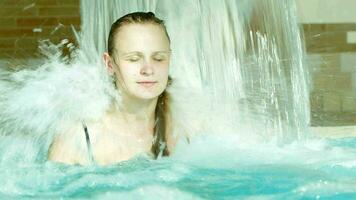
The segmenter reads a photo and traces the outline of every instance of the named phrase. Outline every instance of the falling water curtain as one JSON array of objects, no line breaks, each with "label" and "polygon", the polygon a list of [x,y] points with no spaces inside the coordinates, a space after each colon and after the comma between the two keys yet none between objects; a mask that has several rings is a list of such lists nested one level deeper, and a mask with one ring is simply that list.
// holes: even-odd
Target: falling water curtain
[{"label": "falling water curtain", "polygon": [[106,43],[111,23],[121,16],[130,12],[139,11],[153,11],[159,17],[165,20],[172,42],[172,60],[170,72],[173,78],[187,88],[200,90],[211,95],[213,101],[209,109],[221,110],[215,116],[216,123],[210,123],[211,127],[221,126],[217,123],[227,123],[234,127],[233,130],[238,131],[241,123],[250,124],[253,130],[258,123],[260,135],[266,138],[275,138],[281,141],[287,141],[305,138],[309,121],[309,107],[308,70],[304,63],[304,50],[302,37],[296,14],[296,6],[294,0],[245,0],[235,1],[225,0],[221,1],[209,0],[205,1],[177,0],[168,1],[156,0],[81,0],[82,21],[81,44],[82,48],[88,49],[88,59],[101,59],[92,55],[100,56],[106,49]]}]

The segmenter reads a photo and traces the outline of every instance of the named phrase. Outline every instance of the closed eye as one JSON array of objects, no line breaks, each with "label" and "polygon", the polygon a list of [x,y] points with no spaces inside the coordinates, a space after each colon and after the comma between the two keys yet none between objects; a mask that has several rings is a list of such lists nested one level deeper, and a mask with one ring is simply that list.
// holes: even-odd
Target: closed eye
[{"label": "closed eye", "polygon": [[153,60],[158,62],[162,62],[166,60],[167,60],[167,56],[159,54],[157,55],[152,56],[152,58]]},{"label": "closed eye", "polygon": [[136,56],[132,57],[130,57],[125,60],[127,60],[131,62],[136,62],[140,60],[140,57]]},{"label": "closed eye", "polygon": [[164,58],[154,58],[155,61],[161,62],[165,60]]}]

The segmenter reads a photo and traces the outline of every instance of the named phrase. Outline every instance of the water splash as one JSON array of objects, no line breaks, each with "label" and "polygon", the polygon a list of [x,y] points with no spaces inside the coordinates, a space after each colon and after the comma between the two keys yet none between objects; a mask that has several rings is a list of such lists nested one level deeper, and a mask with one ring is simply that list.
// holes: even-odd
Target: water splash
[{"label": "water splash", "polygon": [[[241,198],[252,199],[347,198],[354,198],[355,170],[355,140],[337,143],[318,140],[297,141],[306,137],[309,120],[308,86],[308,73],[304,64],[303,40],[296,19],[294,1],[257,0],[225,1],[183,1],[127,0],[114,1],[82,0],[83,32],[77,35],[81,48],[74,51],[71,58],[62,58],[60,48],[65,42],[58,46],[45,45],[43,51],[47,59],[38,67],[10,73],[0,70],[0,90],[2,94],[0,98],[0,138],[0,198],[79,198],[110,199],[119,196],[126,199],[157,198],[157,194],[164,196],[178,196],[182,199],[232,199]],[[110,25],[116,18],[136,10],[154,11],[165,20],[172,39],[173,56],[171,74],[175,79],[170,91],[173,96],[173,107],[175,111],[175,121],[191,133],[202,132],[206,135],[197,136],[189,145],[181,143],[173,156],[153,161],[149,159],[135,159],[105,168],[96,168],[60,165],[49,162],[37,164],[32,161],[45,161],[51,134],[68,123],[86,118],[100,118],[107,105],[110,81],[103,71],[100,55],[106,48],[106,39]],[[288,143],[288,145],[276,145],[275,140]],[[22,164],[25,159],[31,164]]]},{"label": "water splash", "polygon": [[61,49],[66,42],[56,45],[42,45],[42,53],[47,57],[40,66],[33,70],[29,69],[13,73],[2,72],[1,92],[8,94],[1,98],[1,107],[3,111],[0,118],[1,134],[6,137],[19,134],[36,135],[29,150],[41,142],[46,144],[43,151],[48,148],[54,132],[71,123],[90,118],[100,118],[107,108],[109,96],[115,93],[110,86],[110,82],[101,60],[101,55],[106,49],[106,42],[111,23],[124,14],[135,11],[154,11],[160,18],[165,19],[169,34],[171,35],[173,52],[170,73],[175,81],[171,88],[173,121],[178,135],[184,129],[191,135],[202,133],[231,133],[247,138],[257,138],[261,141],[277,141],[282,143],[305,138],[309,121],[308,80],[308,73],[304,64],[304,52],[302,38],[296,17],[296,8],[293,0],[281,1],[268,0],[238,1],[159,1],[155,0],[145,1],[109,1],[90,0],[81,2],[82,16],[82,32],[78,33],[77,37],[80,48],[72,51],[70,58],[61,56]]},{"label": "water splash", "polygon": [[[105,43],[111,23],[121,16],[133,11],[152,11],[165,20],[172,42],[173,54],[171,68],[171,75],[179,85],[191,91],[198,91],[209,95],[200,98],[208,98],[214,102],[208,105],[209,109],[215,110],[214,125],[227,124],[234,126],[236,131],[239,126],[251,124],[254,129],[257,123],[260,127],[261,136],[268,140],[272,138],[282,142],[305,138],[307,134],[309,121],[308,72],[304,60],[304,50],[301,32],[297,22],[296,13],[296,6],[293,0],[281,1],[268,0],[238,1],[178,1],[93,1],[82,1],[83,29],[83,37],[87,41],[84,45],[95,49],[95,55],[99,55],[107,49]],[[184,94],[178,91],[176,98]],[[225,113],[221,117],[216,113]],[[100,25],[101,29],[97,30]]]},{"label": "water splash", "polygon": [[0,150],[0,163],[14,163],[23,162],[46,161],[48,148],[53,140],[54,135],[82,121],[100,119],[107,109],[111,102],[113,96],[119,103],[120,99],[119,94],[114,90],[111,79],[104,72],[104,68],[102,64],[98,62],[88,62],[83,57],[82,49],[73,50],[71,55],[72,59],[67,56],[63,57],[62,52],[63,46],[72,47],[65,39],[60,44],[55,45],[46,40],[41,42],[40,50],[45,58],[38,66],[27,65],[25,69],[17,71],[0,70],[0,89],[3,94],[0,99],[0,107],[1,111],[0,118]]}]

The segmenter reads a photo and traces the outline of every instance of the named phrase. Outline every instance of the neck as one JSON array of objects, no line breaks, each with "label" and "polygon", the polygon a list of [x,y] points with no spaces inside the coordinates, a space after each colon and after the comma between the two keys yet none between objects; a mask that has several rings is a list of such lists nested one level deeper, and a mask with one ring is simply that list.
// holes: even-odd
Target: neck
[{"label": "neck", "polygon": [[132,126],[145,127],[150,129],[153,128],[155,120],[155,111],[157,103],[158,98],[150,99],[140,99],[130,96],[126,95],[122,95],[122,100],[120,104],[115,106],[113,114],[122,119],[130,126]]},{"label": "neck", "polygon": [[150,99],[146,100],[123,96],[122,102],[122,106],[121,110],[125,115],[130,116],[134,119],[139,121],[144,120],[150,119],[155,117],[155,110],[157,103],[158,98]]}]

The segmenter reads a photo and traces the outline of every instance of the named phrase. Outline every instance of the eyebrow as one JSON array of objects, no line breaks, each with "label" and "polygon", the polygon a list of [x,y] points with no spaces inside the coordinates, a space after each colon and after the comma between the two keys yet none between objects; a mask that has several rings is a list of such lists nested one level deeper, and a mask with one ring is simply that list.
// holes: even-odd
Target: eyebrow
[{"label": "eyebrow", "polygon": [[[137,51],[134,51],[130,52],[124,52],[119,54],[122,56],[126,56],[132,54],[137,54],[142,55],[142,52]],[[161,53],[166,54],[170,54],[171,52],[171,50],[168,50],[164,51],[157,51],[153,52],[153,54],[157,54]]]}]

